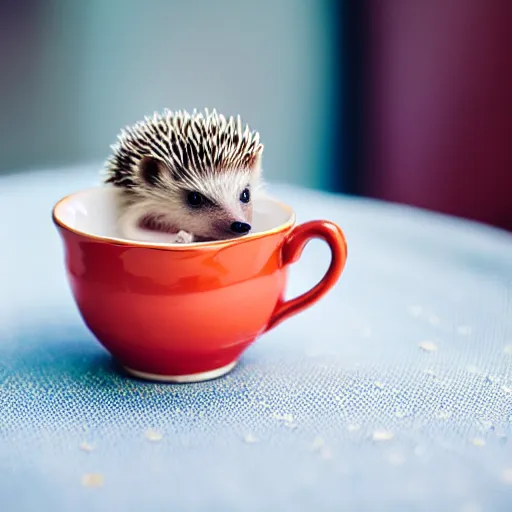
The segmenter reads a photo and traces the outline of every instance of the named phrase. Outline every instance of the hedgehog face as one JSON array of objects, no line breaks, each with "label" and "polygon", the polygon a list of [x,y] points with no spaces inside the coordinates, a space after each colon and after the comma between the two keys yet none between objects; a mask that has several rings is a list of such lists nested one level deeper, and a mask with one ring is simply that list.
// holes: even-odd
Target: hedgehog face
[{"label": "hedgehog face", "polygon": [[243,127],[240,117],[227,119],[215,111],[202,113],[172,112],[167,110],[162,114],[157,114],[123,130],[106,165],[107,181],[126,191],[125,219],[136,220],[140,226],[160,231],[171,232],[186,231],[199,241],[226,239],[244,235],[251,229],[252,215],[252,198],[260,184],[260,161],[263,148],[257,132],[251,132],[248,126]]},{"label": "hedgehog face", "polygon": [[249,182],[244,185],[233,187],[229,194],[216,193],[212,195],[205,191],[184,190],[182,195],[183,213],[179,218],[180,229],[193,233],[197,239],[202,241],[225,239],[245,235],[251,230],[252,214],[251,186]]},{"label": "hedgehog face", "polygon": [[139,209],[144,207],[144,213],[141,217],[141,227],[167,232],[177,232],[181,230],[194,234],[196,241],[211,241],[238,237],[247,234],[251,228],[253,209],[253,194],[259,187],[259,173],[257,169],[249,170],[232,169],[217,173],[207,173],[199,180],[173,179],[171,171],[165,163],[158,159],[147,157],[142,160],[140,167],[141,187],[137,187],[137,193],[142,200],[133,203]]}]

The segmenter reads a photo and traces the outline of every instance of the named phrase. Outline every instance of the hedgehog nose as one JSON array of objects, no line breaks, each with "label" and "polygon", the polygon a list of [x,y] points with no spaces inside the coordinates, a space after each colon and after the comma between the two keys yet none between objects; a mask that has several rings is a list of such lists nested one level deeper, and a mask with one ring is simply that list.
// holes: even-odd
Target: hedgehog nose
[{"label": "hedgehog nose", "polygon": [[249,224],[241,222],[233,222],[231,225],[231,231],[237,234],[244,234],[250,231],[251,227]]}]

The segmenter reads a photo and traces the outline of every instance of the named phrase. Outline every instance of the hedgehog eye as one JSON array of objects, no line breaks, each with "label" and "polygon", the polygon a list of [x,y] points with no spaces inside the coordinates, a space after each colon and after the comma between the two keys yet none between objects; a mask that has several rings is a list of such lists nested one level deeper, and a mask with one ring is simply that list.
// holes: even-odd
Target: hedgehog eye
[{"label": "hedgehog eye", "polygon": [[244,203],[249,203],[250,199],[250,192],[248,188],[245,188],[241,194],[240,197],[240,201]]},{"label": "hedgehog eye", "polygon": [[197,208],[201,206],[205,203],[205,199],[203,195],[198,192],[192,191],[188,193],[187,198],[187,203],[191,206],[195,208]]}]

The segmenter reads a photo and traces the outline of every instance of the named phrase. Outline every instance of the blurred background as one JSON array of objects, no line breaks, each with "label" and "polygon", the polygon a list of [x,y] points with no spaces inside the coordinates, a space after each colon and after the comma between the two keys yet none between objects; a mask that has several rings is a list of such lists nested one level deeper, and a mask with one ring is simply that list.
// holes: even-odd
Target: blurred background
[{"label": "blurred background", "polygon": [[227,114],[239,114],[260,132],[265,145],[264,168],[267,180],[411,204],[512,229],[512,31],[512,2],[505,0],[261,0],[257,1],[233,0],[0,0],[0,174],[89,162],[100,167],[120,128],[164,107],[172,109],[214,108]]}]

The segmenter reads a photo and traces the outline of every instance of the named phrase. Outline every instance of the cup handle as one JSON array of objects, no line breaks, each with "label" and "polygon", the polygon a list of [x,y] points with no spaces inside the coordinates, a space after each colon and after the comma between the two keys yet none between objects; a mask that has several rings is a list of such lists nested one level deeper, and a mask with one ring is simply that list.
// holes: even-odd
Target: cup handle
[{"label": "cup handle", "polygon": [[286,301],[282,299],[278,302],[265,331],[269,331],[286,319],[301,312],[315,303],[327,293],[338,281],[344,268],[347,256],[347,246],[345,237],[340,227],[330,221],[316,220],[304,223],[295,227],[287,237],[281,248],[281,258],[283,266],[297,262],[308,242],[315,238],[323,240],[329,245],[331,252],[331,259],[330,266],[321,280],[311,289],[295,298]]}]

